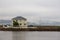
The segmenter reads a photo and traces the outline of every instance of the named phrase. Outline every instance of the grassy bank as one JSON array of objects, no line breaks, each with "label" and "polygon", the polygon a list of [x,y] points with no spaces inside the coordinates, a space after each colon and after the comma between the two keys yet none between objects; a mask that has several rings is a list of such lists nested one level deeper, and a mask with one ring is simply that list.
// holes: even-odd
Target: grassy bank
[{"label": "grassy bank", "polygon": [[38,26],[40,27],[31,28],[33,27],[29,28],[2,28],[1,26],[0,31],[60,31],[60,26]]}]

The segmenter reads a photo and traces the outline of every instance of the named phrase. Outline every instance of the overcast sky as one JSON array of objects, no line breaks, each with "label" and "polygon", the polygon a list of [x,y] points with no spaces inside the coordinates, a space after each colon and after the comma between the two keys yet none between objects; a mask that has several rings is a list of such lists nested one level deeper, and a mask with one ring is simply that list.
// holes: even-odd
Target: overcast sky
[{"label": "overcast sky", "polygon": [[0,19],[10,19],[16,16],[21,16],[25,17],[29,20],[32,21],[32,20],[36,21],[42,19],[44,19],[56,21],[60,21],[60,0],[0,0]]}]

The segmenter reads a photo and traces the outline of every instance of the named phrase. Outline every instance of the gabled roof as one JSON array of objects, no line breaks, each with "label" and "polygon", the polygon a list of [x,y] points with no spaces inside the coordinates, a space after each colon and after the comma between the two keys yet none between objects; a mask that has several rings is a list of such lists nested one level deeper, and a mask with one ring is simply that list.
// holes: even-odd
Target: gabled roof
[{"label": "gabled roof", "polygon": [[24,19],[22,20],[27,20],[27,19],[21,16],[18,16],[14,18],[11,20],[16,19],[14,20],[19,20]]}]

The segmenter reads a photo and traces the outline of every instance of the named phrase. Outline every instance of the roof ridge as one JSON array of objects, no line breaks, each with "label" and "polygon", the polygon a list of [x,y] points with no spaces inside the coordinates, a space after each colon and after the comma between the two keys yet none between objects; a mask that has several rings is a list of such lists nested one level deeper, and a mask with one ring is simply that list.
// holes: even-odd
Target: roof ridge
[{"label": "roof ridge", "polygon": [[21,16],[18,16],[12,19],[20,20],[22,19],[26,20],[27,19]]}]

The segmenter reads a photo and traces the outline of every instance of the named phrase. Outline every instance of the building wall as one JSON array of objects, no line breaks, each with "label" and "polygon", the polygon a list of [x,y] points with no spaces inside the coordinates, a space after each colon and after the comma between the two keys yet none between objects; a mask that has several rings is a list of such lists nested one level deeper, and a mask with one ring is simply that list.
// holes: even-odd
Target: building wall
[{"label": "building wall", "polygon": [[25,20],[18,20],[19,26],[22,27],[27,27],[27,21]]},{"label": "building wall", "polygon": [[14,20],[12,21],[17,21],[19,23],[19,27],[27,27],[27,21],[22,19],[23,20]]}]

